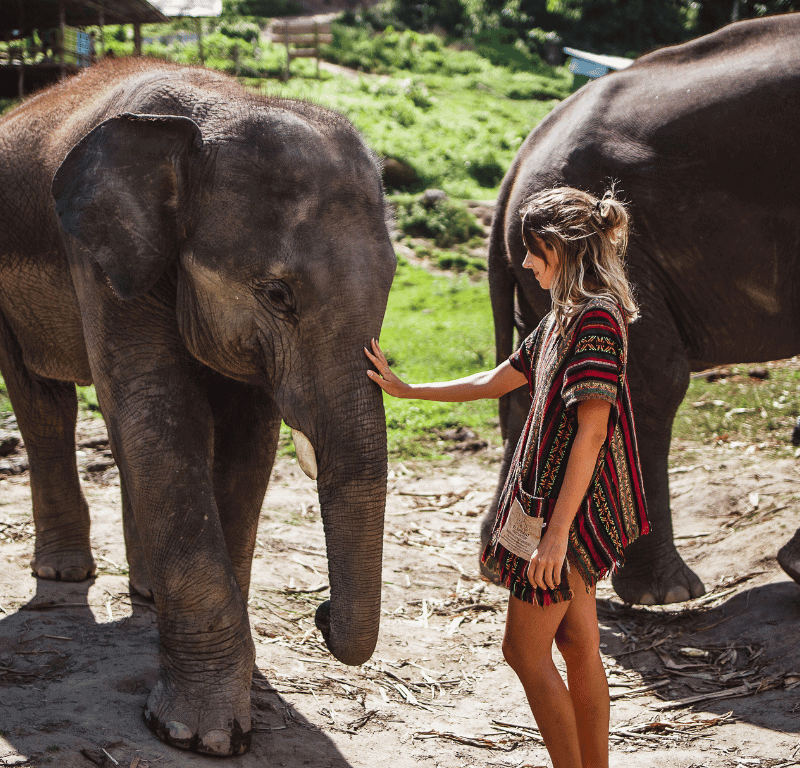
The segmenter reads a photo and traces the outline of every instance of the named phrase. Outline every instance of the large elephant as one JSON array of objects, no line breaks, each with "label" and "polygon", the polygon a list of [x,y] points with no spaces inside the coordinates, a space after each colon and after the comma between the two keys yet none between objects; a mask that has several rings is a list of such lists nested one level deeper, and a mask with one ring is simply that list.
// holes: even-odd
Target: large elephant
[{"label": "large elephant", "polygon": [[[736,23],[713,34],[639,58],[631,67],[587,84],[560,105],[527,137],[502,184],[490,240],[489,269],[498,362],[512,353],[514,329],[524,339],[549,307],[549,297],[522,266],[524,254],[518,211],[526,197],[543,188],[564,184],[599,193],[611,183],[630,204],[633,226],[628,255],[629,274],[641,305],[641,319],[631,326],[629,378],[652,532],[629,546],[624,567],[612,577],[616,591],[626,602],[647,604],[676,602],[704,594],[703,584],[681,559],[673,543],[667,464],[673,418],[687,388],[691,372],[719,364],[780,359],[800,353],[800,153],[796,147],[800,120],[800,14]],[[502,472],[504,477],[528,407],[527,395],[519,390],[501,402],[501,423],[507,446]],[[783,568],[800,581],[800,534],[778,555]],[[488,537],[493,515],[482,522],[483,539]]]},{"label": "large elephant", "polygon": [[82,580],[94,574],[87,505],[79,484],[75,457],[76,385],[94,384],[120,474],[125,538],[132,587],[155,600],[161,644],[161,674],[144,707],[148,726],[168,744],[216,755],[245,752],[250,736],[250,685],[255,655],[246,608],[257,522],[277,447],[280,419],[296,430],[309,472],[316,473],[328,552],[331,599],[318,608],[316,620],[333,655],[346,664],[361,664],[370,657],[378,637],[387,453],[381,390],[368,381],[363,346],[379,332],[397,260],[386,227],[379,166],[352,125],[339,115],[310,104],[250,95],[223,74],[131,59],[104,63],[24,103],[0,121],[0,365],[28,452],[36,539],[32,570],[42,579]]}]

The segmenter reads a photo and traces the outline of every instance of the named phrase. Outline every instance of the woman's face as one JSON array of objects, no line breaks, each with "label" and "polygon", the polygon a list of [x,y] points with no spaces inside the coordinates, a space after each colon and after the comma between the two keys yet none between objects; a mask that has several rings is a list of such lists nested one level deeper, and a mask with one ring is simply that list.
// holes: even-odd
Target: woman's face
[{"label": "woman's face", "polygon": [[558,258],[554,249],[538,237],[534,235],[534,240],[538,246],[537,253],[528,251],[523,263],[523,267],[531,269],[540,285],[544,290],[549,290],[554,280],[558,264]]}]

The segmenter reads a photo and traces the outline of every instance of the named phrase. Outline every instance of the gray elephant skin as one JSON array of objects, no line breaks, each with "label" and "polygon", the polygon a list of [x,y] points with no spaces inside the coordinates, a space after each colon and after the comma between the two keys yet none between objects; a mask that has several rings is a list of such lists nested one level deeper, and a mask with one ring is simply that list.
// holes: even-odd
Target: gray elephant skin
[{"label": "gray elephant skin", "polygon": [[[543,120],[524,142],[502,184],[490,240],[489,269],[498,362],[512,353],[514,330],[524,339],[549,308],[549,297],[521,265],[524,255],[518,211],[526,197],[544,188],[567,184],[599,194],[614,181],[620,196],[629,202],[633,228],[628,255],[629,274],[641,306],[641,319],[630,326],[629,378],[652,532],[627,548],[625,566],[612,576],[616,593],[629,603],[664,604],[699,596],[705,591],[700,579],[684,564],[673,543],[667,464],[673,419],[689,385],[690,373],[721,364],[778,360],[800,353],[800,154],[797,148],[800,102],[800,14],[736,23],[705,37],[644,56],[628,68],[584,85]],[[501,402],[501,425],[508,444],[500,477],[505,474],[529,405],[522,389]],[[800,534],[780,550],[779,562],[794,579],[800,581]],[[491,520],[482,521],[483,539],[488,537]]]},{"label": "gray elephant skin", "polygon": [[277,447],[280,419],[298,432],[310,465],[315,464],[328,553],[331,596],[317,611],[317,622],[334,657],[350,665],[368,660],[378,638],[387,453],[382,394],[367,378],[363,348],[380,330],[396,260],[385,223],[380,168],[358,134],[345,118],[313,105],[249,94],[222,74],[141,60],[104,63],[28,100],[0,120],[0,366],[28,453],[36,540],[32,569],[42,579],[83,580],[96,572],[89,541],[89,513],[78,479],[75,454],[76,385],[94,384],[120,474],[125,538],[131,585],[155,601],[161,645],[160,674],[143,710],[151,731],[175,746],[222,756],[246,751],[250,736],[250,687],[255,655],[246,608],[257,523]]}]

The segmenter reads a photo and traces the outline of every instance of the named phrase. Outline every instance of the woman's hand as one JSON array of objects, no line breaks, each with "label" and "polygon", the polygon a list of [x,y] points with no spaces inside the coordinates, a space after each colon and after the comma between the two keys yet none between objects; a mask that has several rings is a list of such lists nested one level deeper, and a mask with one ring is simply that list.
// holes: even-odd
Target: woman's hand
[{"label": "woman's hand", "polygon": [[568,544],[569,529],[562,533],[552,529],[548,529],[543,536],[532,556],[527,571],[527,578],[533,586],[545,589],[554,589],[560,585],[562,569],[566,556]]},{"label": "woman's hand", "polygon": [[386,392],[394,397],[405,398],[410,397],[411,387],[396,376],[391,370],[385,356],[379,346],[377,340],[371,339],[372,353],[364,347],[365,354],[377,369],[377,373],[371,369],[367,371],[367,375],[375,382]]}]

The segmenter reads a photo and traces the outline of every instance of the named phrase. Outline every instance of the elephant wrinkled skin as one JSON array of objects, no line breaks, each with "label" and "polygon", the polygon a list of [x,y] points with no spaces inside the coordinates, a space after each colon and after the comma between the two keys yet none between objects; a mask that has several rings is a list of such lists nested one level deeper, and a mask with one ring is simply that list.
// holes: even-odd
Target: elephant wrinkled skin
[{"label": "elephant wrinkled skin", "polygon": [[[502,184],[490,240],[489,267],[498,363],[512,353],[514,329],[524,339],[549,308],[549,297],[521,265],[524,255],[518,212],[526,197],[549,186],[570,185],[600,194],[613,182],[630,207],[633,227],[627,266],[641,306],[641,319],[630,326],[629,378],[652,532],[629,546],[624,567],[612,577],[616,591],[625,601],[644,604],[677,602],[704,594],[702,582],[682,561],[673,543],[667,464],[673,420],[693,372],[720,364],[781,359],[800,353],[800,313],[798,307],[800,244],[800,155],[795,144],[800,117],[800,14],[736,23],[708,36],[644,56],[628,68],[587,84],[560,105],[527,137]],[[527,394],[519,389],[501,401],[501,421],[507,449],[501,474],[504,478],[528,408]],[[780,551],[779,562],[796,581],[800,572],[800,535]],[[493,519],[486,518],[481,528],[486,541]]]},{"label": "elephant wrinkled skin", "polygon": [[77,410],[75,385],[94,383],[121,479],[123,520],[131,586],[156,602],[161,645],[161,674],[144,707],[146,722],[166,743],[222,756],[246,751],[250,734],[250,687],[254,655],[246,607],[257,522],[277,446],[281,418],[296,432],[308,471],[316,474],[328,550],[331,599],[319,607],[318,622],[331,653],[348,665],[367,661],[377,643],[387,453],[381,391],[368,381],[363,346],[380,331],[396,261],[387,230],[379,165],[346,119],[314,105],[250,95],[222,74],[141,60],[103,63],[27,101],[0,120],[0,365],[28,452],[36,541],[32,567],[38,578],[82,580],[96,572],[89,542],[89,516],[76,469],[74,434]]}]

